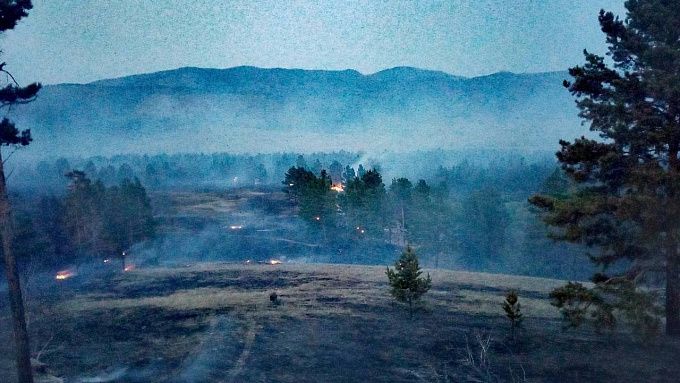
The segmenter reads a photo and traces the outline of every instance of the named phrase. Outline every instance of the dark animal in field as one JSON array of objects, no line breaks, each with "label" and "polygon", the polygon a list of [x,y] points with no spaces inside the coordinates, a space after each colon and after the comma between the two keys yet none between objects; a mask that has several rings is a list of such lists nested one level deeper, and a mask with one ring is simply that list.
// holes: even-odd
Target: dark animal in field
[{"label": "dark animal in field", "polygon": [[275,292],[271,292],[269,298],[271,303],[275,305],[281,304],[280,303],[280,302],[278,294]]}]

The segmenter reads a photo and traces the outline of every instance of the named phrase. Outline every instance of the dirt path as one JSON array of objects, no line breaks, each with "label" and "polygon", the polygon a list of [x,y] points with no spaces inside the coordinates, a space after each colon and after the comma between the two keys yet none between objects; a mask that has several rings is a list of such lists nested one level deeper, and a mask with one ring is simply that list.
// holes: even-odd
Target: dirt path
[{"label": "dirt path", "polygon": [[234,382],[238,381],[237,379],[243,370],[250,355],[251,350],[255,339],[257,334],[256,327],[255,323],[251,321],[245,334],[244,335],[244,344],[243,349],[241,353],[231,369],[228,374],[228,382]]}]

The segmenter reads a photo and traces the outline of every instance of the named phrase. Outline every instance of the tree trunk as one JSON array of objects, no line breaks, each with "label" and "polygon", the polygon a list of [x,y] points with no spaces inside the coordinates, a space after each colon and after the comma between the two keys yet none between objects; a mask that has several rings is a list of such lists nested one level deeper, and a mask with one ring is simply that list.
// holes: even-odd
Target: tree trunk
[{"label": "tree trunk", "polygon": [[[666,288],[665,292],[666,296],[665,305],[666,329],[666,335],[680,336],[680,255],[678,252],[679,248],[677,239],[674,236],[670,241],[666,256]],[[676,139],[669,144],[669,156],[670,173],[676,180],[680,172],[680,163],[678,156],[680,145]],[[674,195],[671,197],[678,197]]]},{"label": "tree trunk", "polygon": [[666,319],[666,331],[667,335],[680,336],[680,263],[675,252],[668,256],[666,268],[666,299],[665,303]]},{"label": "tree trunk", "polygon": [[24,307],[18,269],[14,255],[12,251],[13,241],[13,235],[11,213],[11,208],[8,196],[1,152],[0,154],[0,234],[2,242],[2,253],[5,263],[5,268],[7,279],[10,305],[12,313],[13,328],[16,351],[16,359],[18,379],[18,383],[33,383],[32,371],[30,361],[30,350],[29,341],[25,318]]},{"label": "tree trunk", "polygon": [[409,318],[412,319],[413,317],[413,301],[411,296],[409,295],[408,299],[409,311]]}]

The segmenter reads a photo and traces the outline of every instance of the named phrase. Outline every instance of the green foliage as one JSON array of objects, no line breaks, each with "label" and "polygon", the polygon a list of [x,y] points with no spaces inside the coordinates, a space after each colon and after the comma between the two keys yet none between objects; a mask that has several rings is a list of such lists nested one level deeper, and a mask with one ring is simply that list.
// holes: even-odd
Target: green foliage
[{"label": "green foliage", "polygon": [[406,178],[399,178],[392,180],[390,187],[390,191],[401,204],[409,203],[411,199],[411,195],[413,190],[413,186],[411,182]]},{"label": "green foliage", "polygon": [[544,182],[541,188],[541,193],[552,197],[561,198],[567,196],[571,185],[569,179],[565,175],[563,170],[557,167]]},{"label": "green foliage", "polygon": [[596,323],[598,328],[606,327],[610,327],[614,324],[613,317],[608,313],[612,312],[608,306],[601,305],[597,306],[598,313],[590,313],[589,310],[594,303],[599,303],[603,300],[591,289],[588,289],[580,283],[570,282],[567,285],[557,288],[550,293],[553,305],[559,309],[568,327],[578,327],[586,320],[588,315],[592,315],[593,319],[612,319],[610,320],[600,321]]},{"label": "green foliage", "polygon": [[2,0],[0,3],[0,32],[13,29],[19,20],[27,16],[30,9],[32,9],[32,0]]},{"label": "green foliage", "polygon": [[[41,88],[40,83],[33,83],[23,87],[18,84],[10,73],[5,69],[6,63],[0,63],[0,71],[12,81],[0,89],[0,105],[3,106],[27,103],[33,101]],[[28,15],[28,11],[33,8],[31,0],[4,0],[0,2],[0,32],[2,32],[13,29],[19,20]],[[7,118],[3,118],[0,122],[0,146],[19,145],[24,147],[32,141],[30,129],[20,130],[16,128],[14,123]]]},{"label": "green foliage", "polygon": [[347,164],[342,174],[343,184],[344,185],[346,185],[357,177],[356,173],[353,168],[348,165]]},{"label": "green foliage", "polygon": [[358,172],[362,175],[346,182],[344,194],[340,195],[338,201],[343,213],[344,213],[348,229],[352,230],[358,227],[362,228],[370,234],[378,233],[382,234],[385,218],[385,204],[386,194],[384,185],[382,181],[382,177],[376,169]]},{"label": "green foliage", "polygon": [[311,172],[302,167],[291,167],[285,175],[283,183],[285,186],[283,190],[293,199],[298,199],[304,195],[305,190],[312,182],[316,182],[316,176]]},{"label": "green foliage", "polygon": [[590,123],[590,129],[600,135],[601,141],[582,137],[571,142],[560,141],[561,148],[557,155],[563,170],[574,183],[574,189],[563,195],[548,192],[530,199],[531,203],[545,211],[545,221],[554,228],[552,238],[590,246],[595,251],[588,256],[597,266],[607,267],[616,264],[625,270],[605,285],[600,284],[589,294],[583,286],[569,285],[555,292],[559,302],[568,303],[571,296],[580,303],[567,315],[573,315],[573,323],[579,323],[584,315],[579,307],[599,307],[590,311],[606,322],[613,322],[612,315],[618,312],[648,326],[656,322],[647,316],[658,312],[643,303],[649,301],[635,287],[665,270],[666,282],[666,331],[671,334],[680,334],[680,221],[676,220],[680,212],[680,138],[680,31],[680,9],[675,2],[663,0],[631,0],[626,2],[627,18],[621,19],[609,12],[601,11],[599,17],[601,29],[606,34],[610,61],[584,50],[586,64],[568,70],[573,79],[564,84],[575,97],[582,118]]},{"label": "green foliage", "polygon": [[429,275],[422,277],[422,270],[420,269],[418,259],[412,246],[408,246],[396,262],[394,269],[387,268],[386,272],[391,288],[390,292],[394,298],[401,302],[407,303],[409,307],[409,311],[412,315],[414,306],[420,299],[431,287],[431,279]]},{"label": "green foliage", "polygon": [[155,229],[150,201],[146,194],[146,190],[137,179],[132,180],[126,179],[118,186],[107,188],[105,198],[106,203],[102,212],[105,224],[104,231],[104,239],[112,244],[116,253],[120,253],[140,241],[154,236]]},{"label": "green foliage", "polygon": [[316,228],[325,229],[335,225],[335,193],[330,189],[332,185],[330,177],[326,174],[325,170],[320,170],[320,176],[318,177],[312,172],[303,168],[293,167],[287,172],[283,182],[286,186],[284,189],[297,204],[299,209],[299,216]]},{"label": "green foliage", "polygon": [[617,324],[616,316],[624,317],[624,323],[632,328],[635,334],[647,338],[658,333],[660,326],[659,316],[661,312],[655,302],[657,298],[654,294],[637,288],[635,284],[623,278],[609,278],[600,274],[594,287],[589,288],[580,283],[572,282],[551,292],[552,304],[559,309],[568,327],[577,327],[587,322],[593,325],[597,331],[614,328]]},{"label": "green foliage", "polygon": [[462,203],[460,219],[461,223],[461,235],[466,239],[463,243],[463,258],[466,264],[476,268],[483,268],[491,262],[499,259],[505,247],[507,238],[507,228],[509,224],[509,214],[500,195],[496,190],[488,188],[471,193]]},{"label": "green foliage", "polygon": [[64,214],[63,221],[70,241],[79,254],[117,255],[139,241],[150,238],[154,235],[155,227],[150,201],[147,196],[145,189],[137,179],[133,181],[123,180],[119,186],[106,187],[99,181],[93,183],[82,171],[73,171],[67,174],[71,181],[69,192],[64,201]]}]

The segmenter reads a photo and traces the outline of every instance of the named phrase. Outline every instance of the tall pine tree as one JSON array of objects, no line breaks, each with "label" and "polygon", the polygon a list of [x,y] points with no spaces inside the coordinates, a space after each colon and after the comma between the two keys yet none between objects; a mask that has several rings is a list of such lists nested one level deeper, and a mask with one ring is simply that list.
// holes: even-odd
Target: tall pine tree
[{"label": "tall pine tree", "polygon": [[[30,349],[24,311],[24,306],[16,260],[13,250],[14,236],[10,201],[8,197],[4,167],[5,160],[3,160],[1,151],[3,147],[15,147],[28,145],[31,141],[31,135],[30,130],[19,131],[12,121],[5,117],[0,122],[0,232],[5,269],[8,282],[9,298],[12,314],[14,337],[16,348],[16,359],[19,383],[33,383],[30,361]],[[40,88],[40,84],[34,83],[22,88],[15,80],[13,76],[5,69],[6,63],[2,62],[0,66],[0,71],[7,75],[11,82],[0,89],[0,105],[8,110],[11,105],[30,102],[35,98]],[[0,0],[0,33],[14,28],[19,20],[28,15],[28,11],[32,8],[31,0]]]},{"label": "tall pine tree", "polygon": [[[604,303],[609,311],[625,310],[626,302],[612,294],[619,292],[623,296],[645,280],[659,276],[665,279],[665,299],[666,333],[680,336],[680,198],[680,20],[680,3],[676,0],[630,0],[625,3],[628,17],[621,19],[610,12],[600,11],[599,22],[608,42],[608,58],[584,51],[586,64],[569,69],[573,81],[564,84],[575,97],[581,116],[602,139],[596,140],[583,137],[572,142],[560,141],[561,149],[557,154],[562,167],[575,183],[575,190],[564,196],[534,196],[530,202],[546,210],[546,223],[557,229],[554,234],[563,240],[585,244],[593,248],[592,260],[603,267],[619,265],[613,275],[597,274],[595,294],[600,294],[594,301]],[[601,291],[607,291],[607,297],[601,297]]]}]

